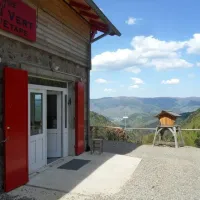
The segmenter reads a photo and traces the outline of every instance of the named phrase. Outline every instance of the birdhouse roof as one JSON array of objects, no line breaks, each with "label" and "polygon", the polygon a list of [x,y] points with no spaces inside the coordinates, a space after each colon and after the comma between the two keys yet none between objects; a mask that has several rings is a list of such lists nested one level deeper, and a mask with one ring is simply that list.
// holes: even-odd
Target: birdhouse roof
[{"label": "birdhouse roof", "polygon": [[167,114],[175,117],[179,117],[182,116],[178,114],[171,111],[168,111],[162,110],[160,113],[155,116],[155,117],[159,117],[158,118],[162,115]]}]

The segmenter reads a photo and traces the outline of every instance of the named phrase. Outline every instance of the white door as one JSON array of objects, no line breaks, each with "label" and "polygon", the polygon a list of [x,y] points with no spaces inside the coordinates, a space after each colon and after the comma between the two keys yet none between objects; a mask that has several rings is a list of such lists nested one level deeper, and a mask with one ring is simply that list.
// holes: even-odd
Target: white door
[{"label": "white door", "polygon": [[61,105],[61,98],[62,94],[61,92],[51,91],[47,91],[47,158],[52,158],[61,157],[62,155],[61,148],[62,150],[61,137],[61,131],[62,133],[61,126],[62,122]]},{"label": "white door", "polygon": [[63,110],[62,108],[63,124],[63,146],[62,144],[63,148],[63,157],[69,156],[68,155],[68,97],[67,92],[63,92],[62,102],[63,102],[62,104],[63,108],[62,106]]},{"label": "white door", "polygon": [[45,123],[46,115],[46,91],[42,90],[39,90],[29,89],[29,114],[28,112],[29,120],[29,124],[28,128],[29,132],[29,173],[33,172],[44,166],[46,163],[46,121]]}]

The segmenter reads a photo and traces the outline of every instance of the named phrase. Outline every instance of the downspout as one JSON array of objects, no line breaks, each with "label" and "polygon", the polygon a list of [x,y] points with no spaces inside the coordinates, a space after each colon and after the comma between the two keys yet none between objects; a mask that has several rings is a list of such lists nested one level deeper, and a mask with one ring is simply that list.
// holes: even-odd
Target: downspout
[{"label": "downspout", "polygon": [[89,69],[87,71],[87,101],[88,99],[87,106],[87,123],[86,138],[86,152],[89,151],[90,151],[91,133],[90,135],[90,76],[91,64],[92,66],[91,61],[91,43],[89,43]]},{"label": "downspout", "polygon": [[96,38],[95,38],[90,41],[89,48],[89,70],[87,72],[87,100],[88,98],[87,107],[87,122],[86,139],[86,151],[90,151],[90,144],[92,137],[92,135],[90,133],[90,70],[92,69],[91,54],[91,44],[97,41],[110,34],[111,32],[111,27],[109,26],[108,32],[101,35]]}]

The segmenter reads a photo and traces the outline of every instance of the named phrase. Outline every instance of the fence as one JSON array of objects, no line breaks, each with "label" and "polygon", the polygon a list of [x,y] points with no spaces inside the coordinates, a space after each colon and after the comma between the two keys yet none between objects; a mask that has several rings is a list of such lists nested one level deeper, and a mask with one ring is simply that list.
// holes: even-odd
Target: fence
[{"label": "fence", "polygon": [[[127,128],[125,129],[120,127],[104,126],[91,126],[90,129],[93,138],[99,138],[107,140],[118,141],[124,141],[139,144],[151,144],[153,141],[153,139],[156,128]],[[185,132],[184,137],[184,138],[186,145],[191,146],[195,146],[200,147],[200,129],[191,129],[187,128],[189,129],[180,129]],[[169,142],[173,140],[173,136],[170,134],[166,134],[165,139]],[[189,130],[191,134],[188,134]]]}]

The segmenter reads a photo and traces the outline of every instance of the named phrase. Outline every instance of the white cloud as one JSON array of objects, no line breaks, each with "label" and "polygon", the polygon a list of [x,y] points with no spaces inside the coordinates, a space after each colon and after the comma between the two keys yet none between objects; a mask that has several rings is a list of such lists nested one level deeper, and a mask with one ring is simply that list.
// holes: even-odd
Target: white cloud
[{"label": "white cloud", "polygon": [[134,68],[149,67],[153,67],[159,70],[164,70],[178,68],[192,67],[193,65],[181,57],[181,50],[186,47],[187,47],[188,43],[187,41],[168,41],[160,40],[152,36],[137,36],[132,39],[131,44],[131,48],[121,49],[112,52],[108,51],[100,54],[93,57],[92,61],[93,69],[96,70],[125,70],[132,71],[132,67],[129,66],[134,66]]},{"label": "white cloud", "polygon": [[116,90],[109,88],[105,88],[104,91],[105,92],[111,93],[116,92]]},{"label": "white cloud", "polygon": [[138,89],[140,87],[137,85],[133,85],[129,86],[129,89]]},{"label": "white cloud", "polygon": [[131,72],[137,74],[141,72],[141,69],[137,67],[129,67],[124,69],[126,70],[124,71]]},{"label": "white cloud", "polygon": [[189,75],[188,73],[188,78],[192,78],[190,79],[195,78],[195,74],[194,73],[190,73]]},{"label": "white cloud", "polygon": [[173,78],[175,79],[164,80],[160,83],[165,84],[179,84],[180,82],[180,80],[178,79]]},{"label": "white cloud", "polygon": [[136,85],[144,84],[144,81],[143,80],[139,78],[134,77],[132,78],[131,78],[134,82],[135,86]]},{"label": "white cloud", "polygon": [[96,79],[95,82],[98,83],[103,84],[108,83],[108,81],[104,79],[100,78],[98,79]]},{"label": "white cloud", "polygon": [[136,23],[137,19],[133,17],[129,17],[128,20],[125,21],[126,24],[131,25],[137,24]]},{"label": "white cloud", "polygon": [[125,87],[122,83],[120,86],[120,88],[124,88]]},{"label": "white cloud", "polygon": [[171,69],[180,68],[188,68],[193,66],[194,65],[182,59],[178,59],[176,58],[174,59],[153,59],[151,63],[152,65],[156,67],[157,70]]},{"label": "white cloud", "polygon": [[149,52],[153,51],[156,53],[164,53],[174,52],[178,50],[183,48],[186,44],[186,42],[170,41],[165,41],[159,40],[155,38],[152,36],[144,37],[146,36],[137,36],[133,38],[131,44],[136,50],[141,50],[144,52]]},{"label": "white cloud", "polygon": [[188,46],[187,52],[191,54],[200,54],[200,34],[194,34],[192,39],[191,39],[187,42],[187,46]]},{"label": "white cloud", "polygon": [[195,64],[198,65],[196,66],[200,67],[200,62],[199,62]]}]

